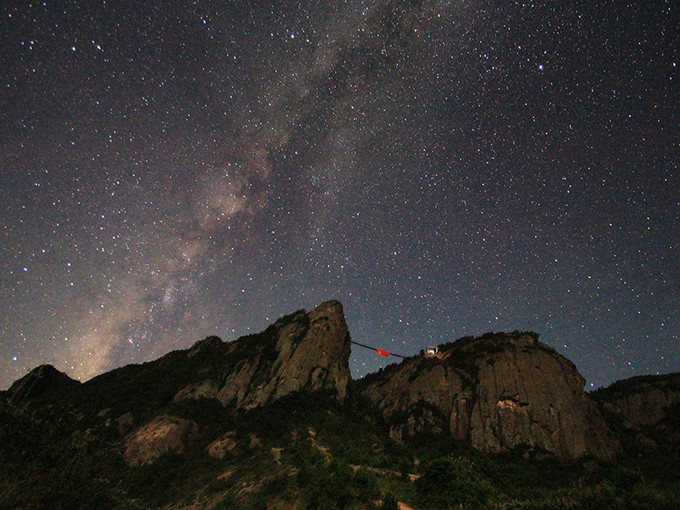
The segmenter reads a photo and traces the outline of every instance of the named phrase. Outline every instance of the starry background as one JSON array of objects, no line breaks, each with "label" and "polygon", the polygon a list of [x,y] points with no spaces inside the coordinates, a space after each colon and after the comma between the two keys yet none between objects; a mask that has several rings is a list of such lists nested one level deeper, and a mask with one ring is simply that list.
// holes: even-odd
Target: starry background
[{"label": "starry background", "polygon": [[[342,300],[353,340],[413,356],[427,346],[492,331],[532,330],[576,364],[591,389],[633,375],[680,371],[680,43],[677,2],[576,2],[362,1],[331,2],[189,1],[138,2],[5,0],[0,7],[0,186],[0,389],[39,364],[50,363],[82,381],[121,365],[149,360],[215,333],[226,340],[261,330],[280,316],[331,299]],[[349,363],[357,378],[392,361],[355,346]]]}]

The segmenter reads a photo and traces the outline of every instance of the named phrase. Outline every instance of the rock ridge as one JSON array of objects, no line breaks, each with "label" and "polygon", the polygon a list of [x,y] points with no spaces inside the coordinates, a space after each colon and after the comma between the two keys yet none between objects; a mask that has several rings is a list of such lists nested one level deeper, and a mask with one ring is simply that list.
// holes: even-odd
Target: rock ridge
[{"label": "rock ridge", "polygon": [[66,374],[58,370],[53,365],[45,364],[37,367],[27,374],[13,383],[7,391],[7,394],[10,400],[16,402],[67,387],[75,387],[81,384],[78,380],[72,379]]},{"label": "rock ridge", "polygon": [[[511,333],[489,333],[476,338],[467,337],[442,345],[434,355],[416,355],[352,383],[352,395],[365,397],[382,416],[391,437],[401,442],[420,434],[443,433],[484,452],[522,451],[529,455],[550,455],[567,461],[589,457],[610,460],[632,442],[640,448],[680,448],[680,375],[632,378],[591,394],[584,392],[585,381],[572,362],[539,340],[536,333],[515,331]],[[14,383],[4,395],[13,402],[49,394],[46,398],[59,400],[63,397],[96,410],[97,415],[113,421],[121,435],[127,435],[131,458],[153,459],[153,451],[165,448],[177,452],[190,429],[191,415],[175,416],[176,410],[215,406],[225,409],[250,410],[268,405],[296,392],[318,392],[344,403],[350,395],[349,358],[352,343],[341,302],[331,299],[309,311],[301,310],[280,318],[262,332],[227,343],[212,335],[185,350],[172,352],[152,362],[120,368],[81,384],[48,365],[38,367]],[[167,431],[168,442],[144,449],[146,441]],[[131,460],[143,464],[147,460]]]}]

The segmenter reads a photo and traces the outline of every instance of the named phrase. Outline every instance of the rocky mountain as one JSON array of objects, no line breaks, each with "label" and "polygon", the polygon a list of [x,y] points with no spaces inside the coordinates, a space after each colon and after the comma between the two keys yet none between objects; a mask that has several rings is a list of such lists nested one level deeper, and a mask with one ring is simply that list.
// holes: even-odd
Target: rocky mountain
[{"label": "rocky mountain", "polygon": [[[172,352],[154,361],[114,370],[81,384],[50,366],[40,366],[8,388],[0,400],[0,508],[393,508],[399,498],[423,508],[495,507],[514,498],[560,498],[578,508],[601,497],[603,475],[614,463],[633,462],[633,473],[612,471],[612,485],[625,479],[625,500],[636,501],[631,488],[639,486],[641,500],[658,490],[657,508],[675,508],[680,473],[668,475],[667,465],[676,465],[680,424],[680,375],[635,378],[588,395],[584,390],[584,380],[570,361],[538,340],[537,334],[524,332],[486,334],[478,338],[467,337],[410,358],[357,381],[351,381],[348,364],[351,342],[341,303],[329,300],[308,312],[301,310],[280,319],[263,331],[228,343],[211,336],[186,350]],[[646,464],[650,452],[666,466],[663,476]],[[546,482],[539,489],[535,469]],[[587,479],[592,485],[573,487]]]},{"label": "rocky mountain", "polygon": [[[201,340],[188,350],[174,351],[154,361],[138,365],[130,365],[104,374],[86,382],[74,394],[76,400],[85,399],[104,408],[116,409],[134,406],[152,408],[188,400],[215,399],[225,406],[232,406],[238,409],[250,409],[270,403],[293,392],[325,390],[341,402],[345,398],[350,380],[348,361],[350,350],[350,339],[341,303],[329,300],[307,313],[302,310],[281,318],[261,333],[246,336],[232,342],[225,342],[214,336]],[[8,392],[13,394],[14,385]]]},{"label": "rocky mountain", "polygon": [[483,451],[496,452],[520,448],[552,454],[563,460],[574,460],[588,455],[601,459],[612,459],[618,448],[618,444],[595,404],[584,391],[585,381],[571,361],[538,340],[534,333],[488,334],[480,338],[465,338],[441,347],[435,355],[412,358],[398,366],[367,378],[360,391],[379,407],[390,426],[391,435],[401,439],[432,428],[441,429]]},{"label": "rocky mountain", "polygon": [[411,358],[398,366],[366,378],[359,391],[378,407],[390,425],[391,435],[399,439],[433,428],[441,429],[483,451],[498,452],[519,448],[552,454],[563,460],[572,460],[588,456],[611,460],[618,448],[618,444],[595,404],[584,392],[585,381],[573,364],[553,349],[539,342],[536,334],[515,332],[511,334],[491,334],[478,338],[466,338],[441,347],[435,355]]}]

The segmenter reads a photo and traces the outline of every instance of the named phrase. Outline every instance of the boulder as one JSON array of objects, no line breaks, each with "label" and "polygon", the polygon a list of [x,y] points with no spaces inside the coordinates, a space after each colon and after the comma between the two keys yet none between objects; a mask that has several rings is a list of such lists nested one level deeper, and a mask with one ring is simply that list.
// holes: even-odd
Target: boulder
[{"label": "boulder", "polygon": [[128,465],[135,467],[152,464],[161,456],[168,453],[181,453],[185,449],[184,440],[191,434],[195,434],[197,430],[196,422],[168,415],[160,415],[130,434],[125,439],[125,448],[124,457]]}]

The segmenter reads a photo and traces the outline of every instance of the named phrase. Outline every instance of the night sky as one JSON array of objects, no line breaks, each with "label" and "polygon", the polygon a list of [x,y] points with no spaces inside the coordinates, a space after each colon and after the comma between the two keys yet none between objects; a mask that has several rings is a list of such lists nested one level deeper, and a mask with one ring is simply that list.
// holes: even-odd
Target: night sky
[{"label": "night sky", "polygon": [[[414,355],[427,346],[492,331],[531,330],[574,362],[591,389],[629,376],[680,371],[680,15],[678,2],[633,2],[319,1],[315,2],[205,1],[120,2],[4,0],[0,6],[0,311],[0,390],[39,364],[50,363],[82,381],[119,366],[150,360],[214,334],[228,341],[261,330],[282,315],[334,298],[342,301],[353,340],[405,355]],[[350,367],[356,378],[396,360],[353,345]]]}]

